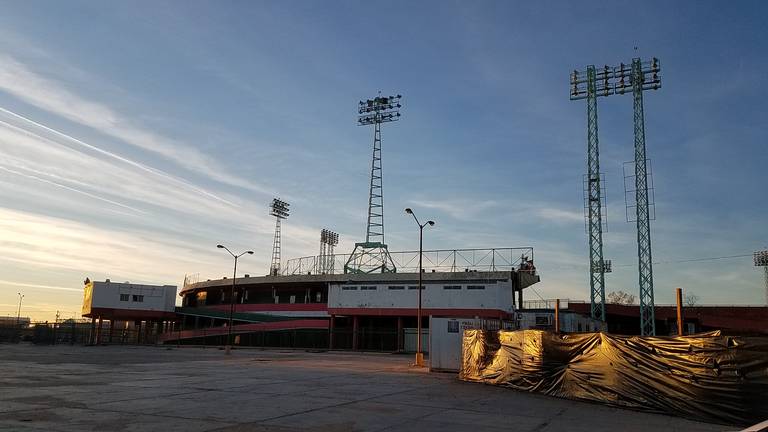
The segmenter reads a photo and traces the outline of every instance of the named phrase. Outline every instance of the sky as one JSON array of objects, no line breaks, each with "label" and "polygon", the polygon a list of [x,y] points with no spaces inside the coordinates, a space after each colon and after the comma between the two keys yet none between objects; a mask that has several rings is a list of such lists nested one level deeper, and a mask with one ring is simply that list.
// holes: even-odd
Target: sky
[{"label": "sky", "polygon": [[[357,101],[382,94],[403,94],[402,120],[382,126],[385,236],[391,251],[418,249],[418,229],[403,209],[410,206],[421,219],[434,219],[437,225],[425,233],[424,249],[533,246],[541,280],[525,297],[589,299],[587,236],[584,223],[582,178],[586,169],[586,103],[569,100],[569,72],[591,65],[614,65],[636,57],[661,59],[662,89],[644,93],[647,152],[652,165],[656,219],[651,223],[656,304],[672,304],[675,286],[697,295],[701,304],[764,304],[763,272],[753,266],[751,252],[768,248],[766,125],[768,92],[767,3],[743,1],[726,4],[714,1],[646,2],[478,2],[155,1],[111,2],[75,1],[4,2],[0,22],[0,315],[15,315],[23,293],[21,314],[40,321],[80,316],[83,279],[181,285],[186,273],[214,279],[230,274],[233,259],[215,246],[221,242],[234,251],[255,250],[239,262],[239,273],[267,274],[275,225],[266,208],[276,195],[291,203],[291,216],[283,224],[283,259],[318,254],[320,229],[328,228],[341,234],[337,253],[348,253],[365,234],[373,129],[356,125]],[[633,158],[632,95],[598,99],[600,151],[607,201],[606,257],[614,262],[605,289],[638,293],[636,225],[625,220],[624,163]]]}]

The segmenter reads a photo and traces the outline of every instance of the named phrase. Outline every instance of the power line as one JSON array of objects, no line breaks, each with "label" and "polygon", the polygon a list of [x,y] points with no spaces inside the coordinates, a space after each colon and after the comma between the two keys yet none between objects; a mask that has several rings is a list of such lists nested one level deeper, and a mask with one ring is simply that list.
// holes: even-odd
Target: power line
[{"label": "power line", "polygon": [[[733,255],[713,257],[693,258],[686,259],[668,260],[660,261],[652,263],[654,264],[670,264],[675,263],[698,262],[709,261],[726,259],[730,259],[747,257],[751,257],[753,254],[742,254],[738,255]],[[622,265],[615,265],[618,267],[624,267],[631,266],[631,264],[626,264]]]}]

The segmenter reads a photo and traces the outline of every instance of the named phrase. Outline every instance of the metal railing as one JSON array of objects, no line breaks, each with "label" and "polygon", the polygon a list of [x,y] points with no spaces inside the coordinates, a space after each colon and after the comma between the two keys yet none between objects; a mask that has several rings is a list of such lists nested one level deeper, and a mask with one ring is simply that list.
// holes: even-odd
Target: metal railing
[{"label": "metal railing", "polygon": [[[527,300],[523,301],[523,309],[543,309],[554,310],[557,299],[542,299],[540,300]],[[570,303],[579,303],[579,301],[573,301],[569,299],[560,299],[560,309],[568,309]]]},{"label": "metal railing", "polygon": [[[502,271],[518,270],[526,264],[525,260],[533,261],[533,247],[519,247],[515,248],[456,249],[433,250],[423,251],[422,268],[427,272]],[[282,275],[319,274],[319,256],[307,256],[288,260],[282,270]],[[418,273],[419,257],[419,251],[398,251],[389,253],[399,273]],[[337,254],[329,256],[333,261],[333,272],[328,274],[342,274],[345,265],[350,256],[349,254]]]}]

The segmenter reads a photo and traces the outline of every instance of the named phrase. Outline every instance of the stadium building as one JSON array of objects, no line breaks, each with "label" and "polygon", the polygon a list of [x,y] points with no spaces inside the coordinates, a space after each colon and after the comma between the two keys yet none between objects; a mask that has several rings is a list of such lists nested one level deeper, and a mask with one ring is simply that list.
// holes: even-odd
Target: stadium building
[{"label": "stadium building", "polygon": [[[181,320],[172,333],[164,335],[165,341],[173,343],[224,344],[228,331],[227,326],[231,307],[235,345],[379,350],[384,351],[413,351],[415,346],[418,308],[418,252],[390,252],[397,271],[382,273],[344,273],[333,269],[343,269],[343,265],[326,265],[323,272],[317,272],[320,261],[345,263],[350,255],[334,255],[330,257],[307,257],[290,260],[280,275],[199,281],[187,276],[181,293],[183,307],[176,309]],[[498,322],[514,321],[516,308],[523,300],[523,290],[541,280],[533,267],[533,248],[504,248],[425,251],[422,278],[422,345],[427,346],[429,317],[473,318]]]}]

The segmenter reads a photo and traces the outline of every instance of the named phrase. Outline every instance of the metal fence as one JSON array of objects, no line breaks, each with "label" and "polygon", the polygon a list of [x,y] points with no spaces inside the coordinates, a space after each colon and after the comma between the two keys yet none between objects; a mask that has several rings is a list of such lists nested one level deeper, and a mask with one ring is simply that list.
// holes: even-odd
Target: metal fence
[{"label": "metal fence", "polygon": [[[510,271],[520,269],[528,260],[533,261],[533,247],[522,247],[518,248],[463,249],[429,250],[422,253],[422,268],[428,272],[499,271]],[[315,274],[320,273],[319,256],[309,256],[287,260],[282,275]],[[389,253],[394,263],[399,272],[418,272],[419,260],[419,251],[400,251]],[[350,256],[349,254],[336,254],[329,257],[334,263],[332,274],[342,274],[346,263]]]},{"label": "metal fence", "polygon": [[139,328],[124,325],[112,326],[104,322],[101,327],[87,319],[80,320],[67,320],[60,322],[33,322],[23,326],[9,325],[0,325],[0,343],[10,343],[29,342],[42,345],[67,344],[91,345],[96,344],[157,344],[160,340],[160,329],[143,327]]}]

